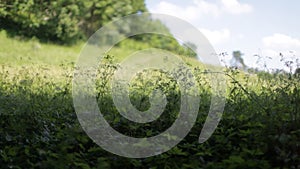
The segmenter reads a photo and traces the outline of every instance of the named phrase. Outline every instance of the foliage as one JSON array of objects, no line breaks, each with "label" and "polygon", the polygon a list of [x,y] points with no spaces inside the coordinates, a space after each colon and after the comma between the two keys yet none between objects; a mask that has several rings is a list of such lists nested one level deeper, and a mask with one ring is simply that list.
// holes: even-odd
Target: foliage
[{"label": "foliage", "polygon": [[232,56],[233,56],[230,62],[231,62],[230,65],[231,63],[231,67],[236,67],[240,69],[245,70],[247,67],[244,62],[243,58],[242,57],[243,53],[242,55],[241,51],[233,51]]},{"label": "foliage", "polygon": [[[118,156],[105,151],[95,144],[82,130],[77,120],[72,104],[71,90],[72,70],[70,65],[62,65],[53,70],[51,66],[24,65],[20,67],[7,66],[2,64],[0,71],[0,168],[213,168],[299,168],[299,157],[300,147],[299,142],[300,134],[299,130],[300,120],[299,107],[300,99],[299,78],[285,74],[270,74],[266,73],[252,74],[245,74],[237,70],[229,69],[225,70],[228,86],[225,111],[221,122],[213,136],[203,144],[198,143],[198,137],[210,105],[210,90],[208,78],[210,74],[201,67],[193,66],[192,68],[201,92],[201,106],[196,124],[186,138],[179,144],[169,151],[160,155],[144,159],[130,159]],[[97,86],[98,96],[98,103],[109,123],[116,129],[125,134],[138,137],[143,136],[152,136],[164,130],[174,122],[178,109],[178,101],[180,101],[180,92],[175,81],[162,72],[142,72],[133,79],[130,89],[132,104],[142,110],[150,106],[148,96],[154,87],[161,87],[166,94],[169,102],[161,118],[155,122],[144,125],[132,123],[121,117],[113,106],[113,102],[109,90],[109,80],[113,73],[118,67],[111,56],[106,56],[105,61],[99,67]]]},{"label": "foliage", "polygon": [[0,3],[0,28],[9,30],[13,34],[29,36],[30,37],[35,36],[41,39],[65,43],[73,43],[79,39],[90,35],[106,23],[116,18],[124,16],[129,14],[146,11],[145,5],[143,0],[139,0],[135,1],[131,0],[122,0],[124,1],[112,0],[105,1],[97,0],[88,1],[72,0],[54,0],[56,1],[24,0],[13,1],[7,0],[1,0]]},{"label": "foliage", "polygon": [[[4,29],[8,31],[9,35],[16,36],[23,36],[49,42],[54,42],[62,44],[74,44],[81,40],[85,40],[100,28],[109,22],[127,15],[147,11],[143,0],[125,0],[121,1],[117,0],[94,0],[90,1],[72,0],[57,0],[53,1],[25,0],[12,1],[6,0],[0,0],[0,30]],[[108,27],[109,33],[101,38],[97,39],[97,43],[103,43],[108,44],[115,38],[124,37],[130,32],[135,32],[142,30],[149,29],[163,31],[169,34],[169,30],[158,20],[154,20],[149,16],[148,18],[144,17],[137,18],[130,23],[124,22],[120,25],[112,25]],[[189,48],[183,47],[170,35],[170,37],[163,37],[153,34],[146,35],[136,35],[129,38],[140,42],[147,42],[148,45],[155,48],[159,48],[175,52],[178,54],[187,56],[196,57],[195,52]]]}]

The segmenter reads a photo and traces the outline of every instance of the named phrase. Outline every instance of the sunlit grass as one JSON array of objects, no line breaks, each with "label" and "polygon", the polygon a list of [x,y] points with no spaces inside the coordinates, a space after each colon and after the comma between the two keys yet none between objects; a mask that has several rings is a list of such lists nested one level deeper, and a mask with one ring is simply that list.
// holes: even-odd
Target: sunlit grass
[{"label": "sunlit grass", "polygon": [[[39,65],[50,66],[68,65],[76,62],[85,43],[83,42],[77,44],[72,46],[65,46],[56,44],[46,43],[42,43],[34,38],[25,40],[19,37],[12,38],[7,36],[5,31],[0,31],[0,65],[22,66],[26,66],[30,65],[35,66]],[[114,46],[107,54],[114,56],[116,62],[120,62],[124,59],[129,56],[136,51],[149,48],[150,46],[145,43],[141,42],[136,42],[132,40],[127,40],[119,46]],[[183,60],[190,65],[196,66],[197,65],[201,65],[199,61],[195,58],[190,58],[182,56]]]}]

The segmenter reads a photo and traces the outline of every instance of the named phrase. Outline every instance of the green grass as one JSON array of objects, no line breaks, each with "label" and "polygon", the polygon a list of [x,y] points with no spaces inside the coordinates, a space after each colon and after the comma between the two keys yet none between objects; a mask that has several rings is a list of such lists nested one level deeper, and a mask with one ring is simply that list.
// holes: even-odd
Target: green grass
[{"label": "green grass", "polygon": [[[196,80],[199,86],[201,100],[197,122],[187,137],[175,147],[169,151],[154,157],[143,159],[131,159],[118,156],[107,152],[93,142],[80,127],[73,105],[72,94],[72,84],[73,68],[84,42],[73,46],[60,46],[55,44],[39,43],[36,39],[26,40],[19,38],[8,38],[3,30],[0,35],[0,168],[209,168],[213,169],[224,168],[299,168],[300,111],[299,105],[300,99],[299,77],[288,74],[274,75],[263,72],[253,75],[233,70],[227,70],[223,72],[227,78],[227,88],[226,105],[222,119],[217,129],[210,139],[203,144],[198,144],[198,137],[210,106],[210,86],[202,65],[195,59],[182,57],[193,69]],[[131,102],[141,110],[149,105],[148,95],[157,85],[165,91],[169,102],[162,117],[158,120],[146,126],[129,123],[119,115],[114,107],[107,83],[111,78],[115,64],[119,62],[136,50],[147,48],[147,44],[139,43],[128,40],[126,43],[114,48],[109,54],[114,56],[114,62],[108,59],[100,65],[101,69],[97,83],[98,104],[107,120],[120,132],[136,136],[152,136],[164,130],[172,124],[178,110],[178,102],[180,94],[175,82],[169,79],[165,75],[151,74],[155,76],[149,81],[150,75],[135,78],[130,89]]]},{"label": "green grass", "polygon": [[[28,66],[32,65],[36,66],[38,65],[49,66],[53,66],[55,67],[63,64],[66,65],[72,64],[76,62],[81,50],[84,45],[84,42],[81,42],[75,45],[71,46],[64,46],[55,44],[47,43],[40,43],[36,38],[28,39],[24,39],[20,37],[15,37],[13,38],[7,37],[6,33],[3,29],[0,33],[0,65],[21,66]],[[149,45],[131,40],[125,40],[119,47],[115,47],[107,53],[114,56],[116,62],[119,62],[137,50],[145,49],[149,48]],[[189,58],[183,56],[182,59],[191,65],[201,65],[195,58]]]},{"label": "green grass", "polygon": [[10,65],[14,66],[35,65],[48,65],[53,66],[71,62],[75,61],[81,48],[81,44],[74,46],[70,47],[66,46],[61,46],[53,44],[49,44],[39,43],[39,41],[35,39],[29,39],[31,40],[25,39],[25,40],[19,37],[11,38],[7,37],[5,31],[1,31],[0,34],[0,64]]}]

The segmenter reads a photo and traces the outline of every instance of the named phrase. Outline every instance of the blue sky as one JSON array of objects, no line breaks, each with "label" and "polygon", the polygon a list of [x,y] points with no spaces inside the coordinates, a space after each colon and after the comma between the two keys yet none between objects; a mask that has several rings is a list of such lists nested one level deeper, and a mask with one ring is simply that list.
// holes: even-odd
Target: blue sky
[{"label": "blue sky", "polygon": [[[280,59],[279,53],[283,54],[285,60],[293,60],[300,59],[300,22],[298,17],[300,17],[300,0],[291,0],[287,1],[281,0],[197,0],[146,0],[146,5],[150,12],[157,13],[161,13],[175,16],[184,19],[199,29],[209,40],[214,47],[217,53],[228,52],[227,62],[231,59],[232,51],[239,50],[244,53],[243,57],[246,64],[251,67],[262,67],[262,64],[265,62],[269,68],[284,68],[284,64]],[[263,57],[259,63],[256,63],[257,59],[256,54]],[[297,63],[293,63],[293,70],[297,67]]]}]

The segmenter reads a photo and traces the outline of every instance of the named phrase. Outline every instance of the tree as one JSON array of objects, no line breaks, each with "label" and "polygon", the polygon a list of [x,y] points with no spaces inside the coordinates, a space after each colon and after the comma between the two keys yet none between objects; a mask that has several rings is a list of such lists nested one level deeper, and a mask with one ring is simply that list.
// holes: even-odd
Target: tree
[{"label": "tree", "polygon": [[300,68],[298,67],[295,71],[295,73],[294,73],[296,76],[300,77]]},{"label": "tree", "polygon": [[[144,0],[91,0],[87,1],[77,0],[20,0],[16,1],[6,0],[0,0],[0,29],[6,29],[10,35],[21,35],[27,37],[35,37],[41,40],[61,43],[62,44],[71,44],[81,39],[85,40],[100,28],[109,22],[127,15],[139,13],[147,11]],[[154,34],[133,36],[129,38],[139,41],[146,42],[149,46],[176,52],[179,54],[187,56],[197,56],[190,48],[183,48],[172,35],[166,26],[159,21],[154,19],[147,15],[143,15],[143,17],[137,17],[129,23],[121,23],[121,25],[114,25],[110,27],[107,35],[99,37],[99,39],[95,38],[95,43],[108,43],[112,42],[117,38],[128,35],[131,32],[140,32],[140,30],[158,30],[170,35],[169,37]]]},{"label": "tree", "polygon": [[197,55],[197,47],[194,43],[190,42],[185,42],[184,44],[183,42],[183,46],[182,44],[184,50],[182,54],[187,56],[190,57],[196,57]]},{"label": "tree", "polygon": [[238,68],[243,69],[243,70],[247,68],[247,66],[246,66],[242,57],[243,53],[242,55],[241,51],[233,51],[233,55],[232,53],[233,56],[230,62],[231,66],[231,67],[235,67]]},{"label": "tree", "polygon": [[55,0],[51,1],[47,0],[20,0],[16,1],[6,0],[1,0],[0,5],[0,29],[4,29],[9,30],[11,34],[23,35],[30,37],[34,36],[41,39],[65,43],[71,43],[81,38],[88,37],[94,32],[106,23],[114,19],[130,14],[147,11],[143,0],[125,0],[121,1],[117,0],[92,0],[88,1],[74,0]]}]

